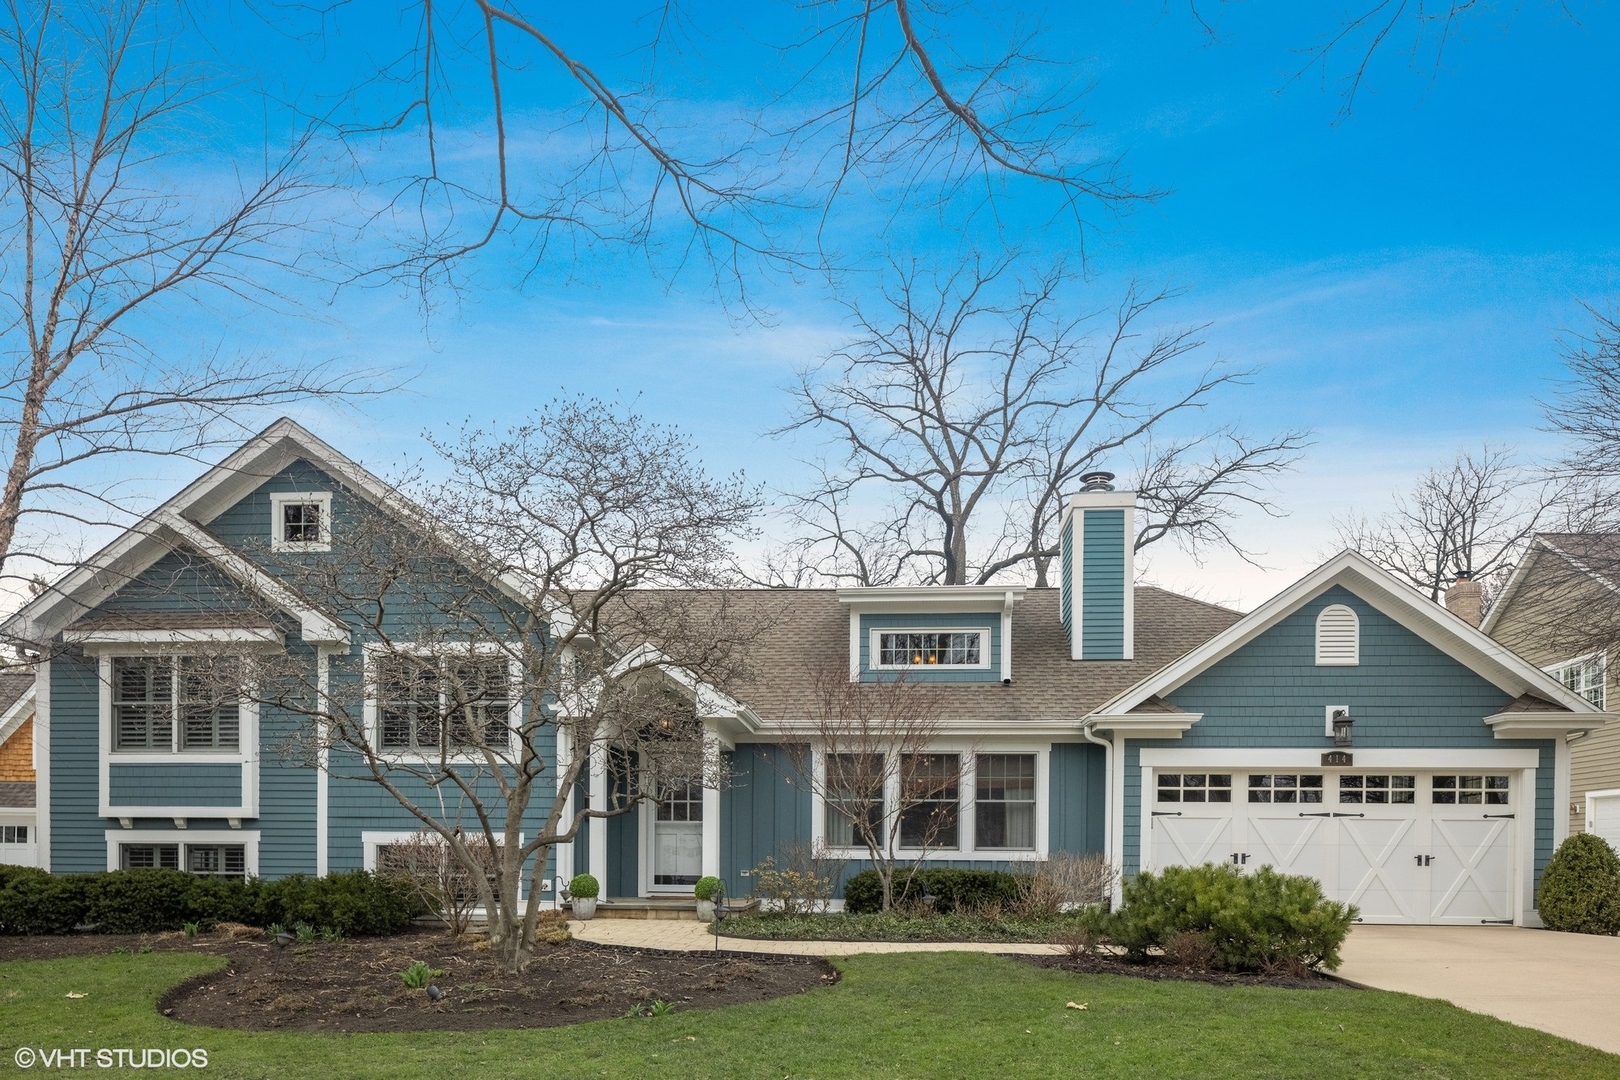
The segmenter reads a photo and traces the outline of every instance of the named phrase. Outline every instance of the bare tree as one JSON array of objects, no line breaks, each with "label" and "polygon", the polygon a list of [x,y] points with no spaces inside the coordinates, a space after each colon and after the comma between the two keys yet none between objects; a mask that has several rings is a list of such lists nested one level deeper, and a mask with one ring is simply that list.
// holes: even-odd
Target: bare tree
[{"label": "bare tree", "polygon": [[[376,873],[403,882],[423,905],[442,919],[450,935],[457,938],[469,929],[479,898],[479,890],[474,886],[471,874],[443,839],[429,830],[420,830],[405,840],[388,844],[378,852]],[[488,877],[489,850],[483,838],[464,837],[463,845],[481,863],[483,876]]]},{"label": "bare tree", "polygon": [[809,741],[788,744],[787,757],[801,783],[820,798],[825,808],[828,850],[863,850],[883,885],[883,911],[892,909],[898,872],[918,869],[932,852],[958,844],[961,758],[957,751],[941,752],[935,747],[943,727],[931,708],[925,688],[902,675],[879,682],[852,682],[845,667],[830,667],[813,673],[814,712],[806,728]]},{"label": "bare tree", "polygon": [[[331,657],[324,686],[310,657],[298,651],[256,653],[249,682],[260,701],[301,719],[284,747],[299,760],[385,791],[453,854],[486,915],[496,956],[509,969],[522,965],[534,944],[546,862],[555,845],[572,840],[587,819],[619,814],[692,785],[719,784],[719,755],[698,720],[705,694],[736,677],[758,630],[686,590],[648,587],[717,585],[729,582],[730,539],[744,532],[758,500],[741,478],[710,479],[694,461],[685,437],[615,407],[589,401],[555,403],[522,427],[495,436],[473,428],[435,444],[449,475],[443,483],[417,489],[413,503],[374,507],[355,498],[334,509],[332,550],[327,556],[266,554],[284,581],[349,623],[358,644]],[[567,802],[594,760],[606,760],[612,783],[594,800]]]},{"label": "bare tree", "polygon": [[802,373],[794,386],[798,414],[782,432],[826,433],[833,449],[815,484],[793,496],[789,515],[801,539],[776,556],[775,573],[788,566],[823,579],[878,585],[904,579],[951,584],[985,583],[1004,573],[1029,570],[1044,585],[1065,496],[1078,487],[1078,478],[1117,457],[1140,455],[1141,527],[1135,540],[1138,549],[1170,535],[1192,547],[1216,543],[1243,553],[1225,525],[1239,502],[1275,512],[1262,493],[1266,481],[1295,462],[1307,439],[1301,431],[1254,439],[1229,426],[1188,440],[1161,434],[1184,414],[1199,412],[1223,389],[1241,383],[1250,373],[1215,363],[1165,389],[1180,365],[1201,347],[1196,328],[1148,332],[1142,325],[1169,293],[1129,290],[1103,334],[1089,332],[1097,313],[1068,315],[1064,287],[1072,280],[1061,266],[1009,288],[1015,257],[976,259],[945,276],[928,275],[914,264],[896,266],[879,311],[853,306],[859,337],[826,362]]},{"label": "bare tree", "polygon": [[299,249],[307,222],[306,198],[316,190],[304,167],[307,141],[295,138],[281,156],[209,181],[207,191],[176,190],[206,127],[217,86],[207,71],[176,56],[162,11],[139,0],[114,0],[106,5],[11,1],[0,14],[0,349],[8,360],[0,381],[0,447],[6,474],[0,497],[0,572],[18,554],[19,532],[27,518],[82,525],[121,521],[129,501],[116,482],[132,466],[107,459],[198,454],[239,436],[268,407],[375,391],[373,379],[326,362],[288,363],[159,344],[174,313],[191,305],[282,305],[275,282],[303,270]]},{"label": "bare tree", "polygon": [[[1082,242],[1096,225],[1154,193],[1133,190],[1114,155],[1097,152],[1084,136],[1082,81],[1066,65],[1038,52],[1041,27],[994,10],[922,0],[823,0],[771,12],[770,26],[743,27],[760,93],[727,110],[706,99],[696,120],[678,92],[688,76],[708,74],[703,45],[726,48],[733,26],[695,23],[679,5],[665,4],[626,36],[573,37],[537,4],[478,0],[470,5],[406,4],[407,40],[392,50],[368,36],[353,114],[341,133],[364,153],[373,185],[390,193],[382,219],[407,225],[397,257],[383,269],[425,287],[459,280],[467,257],[508,243],[527,271],[545,265],[555,246],[626,245],[670,273],[689,266],[739,294],[754,270],[831,269],[838,265],[837,242],[825,234],[838,209],[857,192],[897,216],[961,204],[964,218],[1019,200],[1022,215],[1043,204]],[[328,49],[333,21],[344,5],[321,7],[311,43]],[[457,140],[470,129],[488,143],[469,153]]]},{"label": "bare tree", "polygon": [[1484,610],[1509,575],[1531,538],[1559,512],[1566,488],[1522,464],[1512,448],[1484,446],[1477,452],[1459,451],[1449,466],[1427,470],[1417,479],[1410,493],[1394,495],[1392,508],[1373,520],[1364,515],[1335,521],[1341,546],[1356,550],[1437,600],[1460,572],[1469,575],[1481,585]]}]

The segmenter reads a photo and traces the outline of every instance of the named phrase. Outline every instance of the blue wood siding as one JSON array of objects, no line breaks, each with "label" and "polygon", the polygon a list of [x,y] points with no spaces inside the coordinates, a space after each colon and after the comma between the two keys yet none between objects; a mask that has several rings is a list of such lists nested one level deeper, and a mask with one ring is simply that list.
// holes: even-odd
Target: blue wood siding
[{"label": "blue wood siding", "polygon": [[1082,528],[1082,571],[1081,658],[1085,660],[1115,660],[1124,658],[1124,614],[1126,581],[1125,534],[1125,513],[1123,509],[1084,510]]},{"label": "blue wood siding", "polygon": [[238,764],[177,762],[172,764],[122,763],[115,759],[109,765],[109,801],[112,808],[176,806],[195,807],[238,807],[242,801],[242,767]]},{"label": "blue wood siding", "polygon": [[1102,747],[1089,743],[1061,743],[1052,745],[1050,760],[1049,827],[1049,850],[1084,854],[1104,851],[1105,843],[1106,786],[1106,757]]},{"label": "blue wood siding", "polygon": [[811,794],[808,784],[799,776],[787,751],[775,744],[743,744],[723,756],[728,778],[721,790],[721,872],[728,895],[740,897],[754,893],[753,879],[741,876],[771,855],[782,865],[784,844],[809,845],[811,837]]},{"label": "blue wood siding", "polygon": [[96,660],[71,647],[59,650],[50,661],[50,786],[48,811],[50,815],[50,868],[55,872],[106,871],[107,855],[104,831],[118,824],[99,815],[99,712],[100,680]]},{"label": "blue wood siding", "polygon": [[171,552],[121,586],[119,590],[87,614],[86,619],[107,615],[174,613],[240,613],[262,608],[263,604],[248,594],[229,577],[199,555]]},{"label": "blue wood siding", "polygon": [[[1134,873],[1139,865],[1141,779],[1139,748],[1244,747],[1331,749],[1331,740],[1324,735],[1324,710],[1327,705],[1348,705],[1355,718],[1355,748],[1422,748],[1535,749],[1541,753],[1537,770],[1535,863],[1537,879],[1552,849],[1554,743],[1550,740],[1497,740],[1482,719],[1507,705],[1510,696],[1341,586],[1335,586],[1167,697],[1179,708],[1204,715],[1180,740],[1128,741],[1124,758],[1125,872]],[[1353,667],[1316,667],[1314,622],[1321,609],[1335,603],[1351,606],[1360,619],[1361,663]]]},{"label": "blue wood siding", "polygon": [[905,676],[909,682],[1000,682],[1001,617],[997,611],[943,614],[879,613],[860,615],[860,664],[863,681],[874,681],[894,677],[894,672],[872,670],[871,639],[873,630],[917,628],[934,629],[984,629],[989,645],[988,668],[942,670],[923,667],[906,669]]}]

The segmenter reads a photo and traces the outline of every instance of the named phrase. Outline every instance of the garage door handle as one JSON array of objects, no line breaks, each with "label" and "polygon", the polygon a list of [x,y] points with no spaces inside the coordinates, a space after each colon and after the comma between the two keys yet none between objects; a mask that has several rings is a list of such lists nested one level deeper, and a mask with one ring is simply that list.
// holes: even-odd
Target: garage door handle
[{"label": "garage door handle", "polygon": [[1311,813],[1300,812],[1298,816],[1302,818],[1312,817],[1317,818],[1330,818],[1336,816],[1331,812]]},{"label": "garage door handle", "polygon": [[1486,819],[1513,819],[1517,815],[1510,813],[1506,814],[1483,814],[1482,817]]},{"label": "garage door handle", "polygon": [[1152,817],[1165,816],[1182,816],[1182,812],[1178,811],[1174,812],[1158,811],[1152,811]]},{"label": "garage door handle", "polygon": [[1336,818],[1346,817],[1365,818],[1365,813],[1335,812],[1328,816]]}]

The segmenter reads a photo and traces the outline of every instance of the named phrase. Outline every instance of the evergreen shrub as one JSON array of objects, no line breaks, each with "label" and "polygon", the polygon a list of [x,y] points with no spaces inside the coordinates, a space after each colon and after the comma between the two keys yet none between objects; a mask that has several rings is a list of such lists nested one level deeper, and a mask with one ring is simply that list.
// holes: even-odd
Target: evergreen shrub
[{"label": "evergreen shrub", "polygon": [[1539,898],[1539,911],[1543,924],[1549,929],[1568,932],[1603,935],[1620,934],[1620,860],[1611,846],[1602,837],[1581,833],[1569,836],[1559,847],[1544,869]]}]

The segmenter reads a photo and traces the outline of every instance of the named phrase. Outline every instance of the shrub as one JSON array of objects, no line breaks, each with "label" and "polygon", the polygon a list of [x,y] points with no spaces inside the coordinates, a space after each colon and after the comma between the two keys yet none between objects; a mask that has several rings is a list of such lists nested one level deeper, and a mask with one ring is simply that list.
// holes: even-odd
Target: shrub
[{"label": "shrub", "polygon": [[779,866],[775,856],[769,856],[751,869],[754,885],[754,895],[765,902],[767,911],[790,915],[808,912],[826,912],[834,891],[834,875],[840,871],[834,860],[819,856],[814,850],[803,844],[784,844],[782,850],[784,865]]},{"label": "shrub", "polygon": [[1549,929],[1577,933],[1612,935],[1620,932],[1620,859],[1604,839],[1590,834],[1572,834],[1560,845],[1543,872],[1539,901],[1539,912],[1544,925]]},{"label": "shrub", "polygon": [[1180,934],[1201,934],[1214,951],[1214,966],[1233,971],[1273,970],[1299,967],[1336,969],[1340,962],[1338,951],[1357,914],[1357,909],[1326,900],[1315,879],[1275,873],[1269,866],[1247,875],[1230,866],[1207,865],[1199,867],[1170,867],[1159,873],[1141,873],[1124,887],[1124,906],[1106,918],[1107,935],[1136,959],[1144,958],[1150,948],[1162,949]]},{"label": "shrub", "polygon": [[1116,869],[1100,854],[1081,855],[1065,852],[1053,852],[1047,860],[1036,864],[1032,873],[1018,876],[1020,894],[1013,908],[1018,915],[1031,918],[1051,918],[1064,911],[1079,909],[1108,903],[1117,877]]},{"label": "shrub", "polygon": [[593,876],[587,873],[575,875],[569,886],[570,895],[574,898],[581,899],[593,899],[599,897],[600,887],[598,880]]},{"label": "shrub", "polygon": [[8,935],[57,935],[70,933],[84,921],[87,907],[85,879],[94,875],[53,875],[39,869],[10,867],[0,888],[0,933]]},{"label": "shrub", "polygon": [[722,882],[720,878],[713,876],[704,876],[697,881],[694,888],[695,898],[700,901],[710,901],[722,890]]},{"label": "shrub", "polygon": [[444,974],[443,970],[435,969],[425,962],[415,961],[404,970],[401,974],[402,981],[407,988],[416,989],[424,989],[436,978]]},{"label": "shrub", "polygon": [[242,881],[196,876],[175,870],[145,869],[74,875],[52,875],[40,870],[6,874],[0,887],[0,934],[66,934],[83,922],[103,933],[154,933],[179,930],[192,923],[205,928],[224,922],[257,925],[302,923],[347,936],[392,934],[406,928],[423,909],[406,887],[364,872],[341,873],[318,879],[297,876],[274,881]]},{"label": "shrub", "polygon": [[[1019,876],[1007,872],[948,868],[930,868],[907,874],[896,874],[893,900],[898,905],[918,905],[924,895],[934,895],[934,912],[942,914],[985,909],[994,905],[1010,907],[1018,901],[1022,891]],[[845,911],[855,914],[875,913],[882,910],[882,880],[875,870],[866,870],[849,877],[844,886]]]}]

